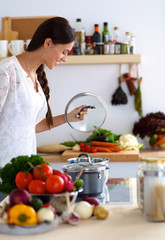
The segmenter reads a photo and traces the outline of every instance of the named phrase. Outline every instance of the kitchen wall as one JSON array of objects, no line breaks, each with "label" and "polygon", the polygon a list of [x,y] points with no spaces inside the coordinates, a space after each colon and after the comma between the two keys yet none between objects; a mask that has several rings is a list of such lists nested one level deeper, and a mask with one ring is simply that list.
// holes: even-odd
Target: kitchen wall
[{"label": "kitchen wall", "polygon": [[[100,32],[102,32],[103,22],[106,21],[109,23],[109,30],[113,33],[113,26],[119,26],[121,37],[123,37],[125,32],[129,31],[134,33],[136,37],[136,48],[137,54],[141,54],[142,58],[142,62],[139,66],[139,72],[143,79],[142,87],[143,115],[152,112],[160,111],[165,112],[165,76],[164,63],[165,49],[164,45],[165,41],[165,33],[164,29],[165,17],[165,0],[119,0],[117,1],[103,0],[99,2],[92,0],[85,0],[81,1],[73,0],[46,0],[30,0],[26,1],[20,0],[0,0],[0,18],[7,16],[59,16],[66,17],[74,28],[76,18],[82,18],[88,36],[93,33],[95,23],[100,24]],[[138,114],[134,109],[134,97],[130,96],[127,88],[124,82],[122,86],[128,97],[128,104],[120,106],[111,106],[111,99],[112,95],[117,88],[119,72],[119,66],[115,64],[110,65],[90,65],[68,66],[63,65],[56,67],[52,70],[46,70],[51,89],[51,95],[50,104],[54,115],[64,113],[65,107],[68,101],[76,94],[84,91],[96,93],[104,99],[108,108],[108,113],[106,121],[102,127],[112,131],[117,134],[121,134],[132,133],[133,123],[139,119]],[[78,140],[84,140],[90,133],[80,133],[75,131],[66,124],[52,130],[37,135],[37,139],[38,145],[58,143],[65,141],[72,140],[71,134]],[[148,145],[148,139],[139,139],[139,141],[144,143],[146,148]],[[123,73],[128,71],[128,66],[123,64],[122,69]],[[132,75],[136,75],[135,67]]]}]

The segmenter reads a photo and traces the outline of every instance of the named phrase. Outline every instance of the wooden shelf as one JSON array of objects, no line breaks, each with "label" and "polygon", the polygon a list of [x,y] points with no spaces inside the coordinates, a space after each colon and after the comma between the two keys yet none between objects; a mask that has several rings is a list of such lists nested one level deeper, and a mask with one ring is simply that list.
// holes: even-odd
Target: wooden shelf
[{"label": "wooden shelf", "polygon": [[119,55],[80,55],[68,56],[67,61],[64,65],[81,65],[98,64],[136,64],[141,63],[141,55],[137,54],[121,54]]}]

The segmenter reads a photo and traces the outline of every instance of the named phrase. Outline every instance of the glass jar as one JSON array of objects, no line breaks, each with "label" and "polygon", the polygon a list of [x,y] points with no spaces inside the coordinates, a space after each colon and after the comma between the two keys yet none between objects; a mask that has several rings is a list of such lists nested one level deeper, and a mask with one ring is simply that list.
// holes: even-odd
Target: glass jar
[{"label": "glass jar", "polygon": [[115,52],[115,42],[111,41],[109,41],[109,52],[110,54],[114,54]]},{"label": "glass jar", "polygon": [[144,207],[143,198],[143,193],[144,187],[143,189],[144,181],[144,168],[146,167],[147,161],[145,158],[141,158],[140,161],[139,165],[138,166],[136,175],[137,179],[137,204],[139,209],[143,212]]},{"label": "glass jar", "polygon": [[165,159],[163,158],[147,158],[146,165],[144,168],[144,196],[144,213],[146,217],[149,221],[159,222],[161,221],[165,221]]},{"label": "glass jar", "polygon": [[103,54],[104,52],[104,46],[103,42],[98,42],[96,43],[96,47],[98,50],[98,54]]},{"label": "glass jar", "polygon": [[121,43],[121,54],[129,54],[130,53],[129,48],[129,44],[127,43]]}]

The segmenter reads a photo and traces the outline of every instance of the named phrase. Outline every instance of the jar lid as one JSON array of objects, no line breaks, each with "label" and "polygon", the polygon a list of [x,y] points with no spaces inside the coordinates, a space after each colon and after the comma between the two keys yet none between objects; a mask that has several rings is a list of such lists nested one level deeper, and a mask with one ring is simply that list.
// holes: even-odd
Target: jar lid
[{"label": "jar lid", "polygon": [[154,158],[150,157],[141,157],[140,160],[141,162],[154,163],[152,164],[157,163],[157,164],[164,163],[165,162],[165,158],[159,158],[161,157],[157,158],[159,157]]}]

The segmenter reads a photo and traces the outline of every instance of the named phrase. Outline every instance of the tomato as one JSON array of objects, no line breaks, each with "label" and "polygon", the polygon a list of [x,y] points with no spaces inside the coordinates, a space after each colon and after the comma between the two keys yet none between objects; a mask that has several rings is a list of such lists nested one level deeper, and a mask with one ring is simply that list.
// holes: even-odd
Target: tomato
[{"label": "tomato", "polygon": [[54,193],[52,194],[61,193],[64,189],[64,181],[62,177],[58,175],[51,175],[53,176],[49,176],[46,180],[46,189],[48,193]]},{"label": "tomato", "polygon": [[163,136],[163,134],[157,134],[158,139],[161,139]]},{"label": "tomato", "polygon": [[93,148],[95,147],[91,148],[91,152],[94,153],[98,152],[97,151],[97,148]]},{"label": "tomato", "polygon": [[84,147],[84,143],[80,142],[82,143],[79,144],[80,148]]},{"label": "tomato", "polygon": [[50,165],[42,163],[38,165],[33,169],[33,175],[35,179],[46,180],[49,176],[53,175],[53,171]]},{"label": "tomato", "polygon": [[[62,177],[64,181],[64,190],[65,192],[66,188],[67,183],[72,180],[71,177],[70,176],[66,176],[66,174],[58,170],[54,169],[53,171],[54,175],[57,175]],[[71,179],[71,180],[70,180],[70,179]]]},{"label": "tomato", "polygon": [[55,214],[53,215],[56,216],[56,212],[54,207],[51,205],[46,203],[41,206],[44,208],[49,208],[51,210],[53,210],[51,211]]},{"label": "tomato", "polygon": [[53,169],[53,175],[59,175],[63,174],[63,172],[59,170],[55,169]]},{"label": "tomato", "polygon": [[41,180],[37,179],[33,179],[35,180],[31,180],[28,186],[28,189],[29,193],[40,194],[44,194],[46,191],[45,186],[45,182]]},{"label": "tomato", "polygon": [[15,179],[16,186],[20,189],[27,189],[28,186],[30,182],[33,178],[32,174],[29,172],[20,171],[16,174]]}]

